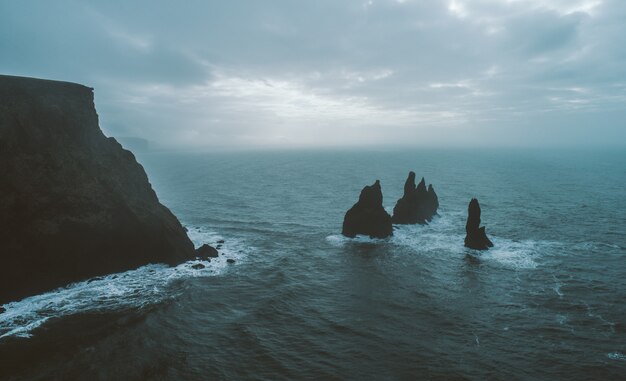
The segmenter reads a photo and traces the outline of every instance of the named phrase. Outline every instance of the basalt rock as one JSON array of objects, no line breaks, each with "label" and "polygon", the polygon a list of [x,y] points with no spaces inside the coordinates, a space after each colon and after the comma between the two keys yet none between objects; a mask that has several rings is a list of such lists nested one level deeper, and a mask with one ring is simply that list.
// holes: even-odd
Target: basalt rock
[{"label": "basalt rock", "polygon": [[215,258],[219,256],[217,249],[216,249],[211,246],[207,244],[203,244],[203,245],[196,249],[196,256],[203,259],[210,258]]},{"label": "basalt rock", "polygon": [[488,238],[485,231],[485,227],[480,227],[481,219],[481,209],[477,199],[473,198],[470,202],[468,208],[468,216],[466,226],[465,246],[469,248],[480,250],[486,250],[490,247],[493,247],[493,243]]},{"label": "basalt rock", "polygon": [[345,236],[352,238],[359,234],[368,236],[372,238],[385,238],[393,235],[393,229],[390,215],[385,210],[382,205],[383,197],[379,179],[372,186],[365,186],[361,192],[359,200],[346,214],[344,218],[342,233]]},{"label": "basalt rock", "polygon": [[0,304],[59,287],[72,282],[131,269],[150,263],[178,264],[195,257],[194,247],[177,218],[159,201],[142,166],[138,164],[133,153],[124,149],[114,138],[107,138],[100,129],[94,103],[93,88],[71,83],[0,75]]},{"label": "basalt rock", "polygon": [[423,177],[419,184],[415,186],[415,173],[411,171],[405,183],[403,197],[397,201],[396,205],[393,212],[392,222],[396,224],[424,224],[429,221],[437,214],[437,210],[439,205],[438,198],[431,184],[427,188]]}]

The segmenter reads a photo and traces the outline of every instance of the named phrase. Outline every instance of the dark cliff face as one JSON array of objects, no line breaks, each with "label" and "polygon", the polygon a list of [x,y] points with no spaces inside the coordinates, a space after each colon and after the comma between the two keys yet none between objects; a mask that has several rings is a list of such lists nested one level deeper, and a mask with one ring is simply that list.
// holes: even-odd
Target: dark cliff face
[{"label": "dark cliff face", "polygon": [[439,206],[438,198],[431,184],[426,189],[426,184],[423,177],[419,184],[415,186],[415,172],[410,171],[404,186],[404,193],[402,198],[398,200],[394,208],[392,220],[394,224],[424,224],[429,221],[437,214],[437,210]]},{"label": "dark cliff face", "polygon": [[364,187],[361,192],[359,200],[345,215],[343,224],[342,235],[353,238],[358,234],[367,235],[373,238],[385,238],[393,235],[393,229],[390,215],[384,209],[382,204],[383,198],[380,182],[377,180],[373,185]]},{"label": "dark cliff face", "polygon": [[176,217],[159,202],[142,167],[131,152],[124,149],[115,139],[105,137],[99,127],[91,88],[70,83],[6,76],[0,77],[0,303],[25,297],[97,275],[126,270],[150,263],[175,264],[194,257],[194,248]]}]

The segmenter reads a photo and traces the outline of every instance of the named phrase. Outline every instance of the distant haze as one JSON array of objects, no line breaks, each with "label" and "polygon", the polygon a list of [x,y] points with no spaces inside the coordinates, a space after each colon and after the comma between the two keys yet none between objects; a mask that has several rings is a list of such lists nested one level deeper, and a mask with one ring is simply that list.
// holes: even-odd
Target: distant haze
[{"label": "distant haze", "polygon": [[274,148],[368,146],[496,146],[500,147],[623,146],[626,142],[626,0],[490,0],[238,1],[18,1],[0,0],[0,73],[72,81],[94,87],[101,125],[107,135],[143,138],[164,147],[201,149],[232,148]]}]

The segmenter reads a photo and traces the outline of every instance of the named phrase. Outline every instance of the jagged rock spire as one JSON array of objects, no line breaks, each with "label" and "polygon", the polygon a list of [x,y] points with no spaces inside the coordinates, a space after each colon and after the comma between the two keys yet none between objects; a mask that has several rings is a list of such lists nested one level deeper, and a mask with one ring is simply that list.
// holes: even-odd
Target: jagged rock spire
[{"label": "jagged rock spire", "polygon": [[403,197],[397,201],[392,218],[393,223],[400,224],[423,224],[431,220],[433,216],[437,214],[437,209],[439,205],[437,196],[431,184],[427,189],[425,180],[423,177],[417,186],[415,186],[415,174],[412,170],[409,174],[405,183]]},{"label": "jagged rock spire", "polygon": [[480,227],[481,219],[481,209],[477,198],[472,198],[468,206],[468,216],[466,224],[466,231],[465,246],[474,249],[481,250],[485,250],[494,245],[486,236],[485,227]]}]

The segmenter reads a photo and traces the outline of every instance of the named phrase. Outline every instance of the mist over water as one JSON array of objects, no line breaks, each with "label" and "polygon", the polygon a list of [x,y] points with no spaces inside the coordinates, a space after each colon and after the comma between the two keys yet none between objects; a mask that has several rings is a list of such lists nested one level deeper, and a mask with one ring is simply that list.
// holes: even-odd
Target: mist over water
[{"label": "mist over water", "polygon": [[[425,379],[579,380],[596,379],[623,379],[626,372],[626,236],[623,231],[626,223],[626,157],[619,151],[423,150],[415,151],[349,151],[259,152],[205,154],[145,152],[138,156],[160,198],[188,228],[195,245],[225,240],[221,257],[200,270],[191,269],[192,262],[172,268],[156,265],[91,280],[3,306],[8,310],[0,316],[0,379]],[[362,237],[352,240],[339,235],[344,214],[356,201],[362,187],[381,179],[385,208],[391,211],[402,190],[409,169],[433,184],[440,200],[439,215],[427,226],[399,226],[390,239],[374,240]],[[474,196],[482,203],[482,221],[496,247],[481,254],[463,247],[467,203]],[[228,266],[226,258],[237,260]]]}]

